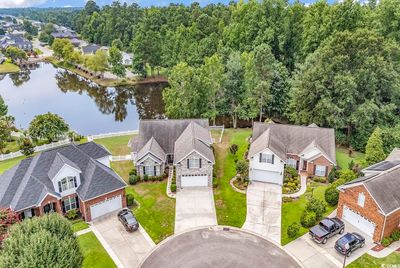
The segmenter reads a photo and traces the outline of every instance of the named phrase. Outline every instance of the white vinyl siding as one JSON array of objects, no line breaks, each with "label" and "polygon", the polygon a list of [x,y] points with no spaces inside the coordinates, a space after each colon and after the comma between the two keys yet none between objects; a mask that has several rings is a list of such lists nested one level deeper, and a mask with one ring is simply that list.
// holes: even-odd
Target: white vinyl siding
[{"label": "white vinyl siding", "polygon": [[364,193],[359,193],[358,198],[358,204],[360,207],[364,207],[365,200],[365,196]]},{"label": "white vinyl siding", "polygon": [[76,201],[76,197],[70,197],[68,198],[63,201],[64,203],[64,208],[67,213],[69,210],[76,209],[77,207]]},{"label": "white vinyl siding", "polygon": [[325,176],[326,174],[326,166],[318,165],[316,165],[315,171],[315,175],[318,176]]},{"label": "white vinyl siding", "polygon": [[274,156],[273,154],[261,153],[260,156],[260,163],[265,163],[274,164]]}]

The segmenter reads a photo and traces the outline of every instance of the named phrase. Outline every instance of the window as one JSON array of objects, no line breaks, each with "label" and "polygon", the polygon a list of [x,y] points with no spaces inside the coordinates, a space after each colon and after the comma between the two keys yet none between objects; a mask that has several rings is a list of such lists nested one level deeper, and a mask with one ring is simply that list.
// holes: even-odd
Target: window
[{"label": "window", "polygon": [[201,159],[200,159],[192,158],[194,159],[190,159],[186,160],[188,161],[188,168],[191,169],[197,168],[201,168]]},{"label": "window", "polygon": [[287,158],[287,164],[288,166],[293,168],[296,169],[297,169],[297,161],[294,159],[289,158],[288,160]]},{"label": "window", "polygon": [[156,166],[144,166],[144,175],[153,176],[157,175],[156,174]]},{"label": "window", "polygon": [[365,196],[364,193],[359,193],[358,198],[358,205],[362,207],[364,207],[365,200]]},{"label": "window", "polygon": [[325,176],[326,174],[326,168],[328,167],[320,165],[316,165],[315,168],[315,175],[318,176]]},{"label": "window", "polygon": [[68,210],[76,209],[77,207],[76,198],[74,197],[70,197],[68,198],[63,201],[64,203],[64,208],[65,212],[70,211]]},{"label": "window", "polygon": [[267,163],[274,164],[274,156],[275,155],[271,154],[260,153],[260,163]]},{"label": "window", "polygon": [[58,183],[59,185],[59,192],[62,192],[70,189],[78,187],[77,186],[76,177],[69,176],[64,178]]}]

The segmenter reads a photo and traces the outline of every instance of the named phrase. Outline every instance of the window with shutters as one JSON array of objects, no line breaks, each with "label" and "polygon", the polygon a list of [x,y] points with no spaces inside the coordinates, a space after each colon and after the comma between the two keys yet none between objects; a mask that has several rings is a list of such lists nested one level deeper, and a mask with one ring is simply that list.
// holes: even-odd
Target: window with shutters
[{"label": "window with shutters", "polygon": [[144,175],[153,176],[157,175],[156,174],[156,166],[144,166]]},{"label": "window with shutters", "polygon": [[191,169],[197,168],[201,168],[201,159],[193,158],[192,159],[188,159],[188,168]]},{"label": "window with shutters", "polygon": [[59,188],[60,192],[62,192],[77,187],[76,177],[70,176],[62,179],[59,183],[60,189]]},{"label": "window with shutters", "polygon": [[274,164],[274,155],[272,154],[265,153],[261,153],[260,156],[260,163],[265,163]]}]

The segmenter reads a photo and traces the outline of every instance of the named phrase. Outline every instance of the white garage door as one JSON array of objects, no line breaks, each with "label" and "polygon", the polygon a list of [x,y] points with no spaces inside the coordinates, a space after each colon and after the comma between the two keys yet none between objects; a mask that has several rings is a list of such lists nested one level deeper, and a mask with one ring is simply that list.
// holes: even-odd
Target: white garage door
[{"label": "white garage door", "polygon": [[345,206],[344,205],[343,212],[343,219],[358,228],[366,234],[372,237],[375,229],[375,224],[369,220],[362,216]]},{"label": "white garage door", "polygon": [[181,186],[182,188],[187,187],[207,186],[208,186],[208,176],[206,175],[202,175],[200,176],[182,176],[181,179]]},{"label": "white garage door", "polygon": [[92,220],[106,214],[122,208],[122,204],[121,195],[120,195],[113,197],[98,203],[94,205],[90,206],[90,208]]},{"label": "white garage door", "polygon": [[268,171],[262,170],[254,169],[250,171],[250,180],[264,182],[272,183],[282,185],[283,183],[283,176],[278,172]]}]

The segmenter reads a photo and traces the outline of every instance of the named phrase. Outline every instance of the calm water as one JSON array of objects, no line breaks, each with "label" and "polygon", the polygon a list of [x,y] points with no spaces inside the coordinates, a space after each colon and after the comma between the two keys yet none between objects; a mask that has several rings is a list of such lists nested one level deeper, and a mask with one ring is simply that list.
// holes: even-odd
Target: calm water
[{"label": "calm water", "polygon": [[17,127],[26,129],[35,115],[51,112],[62,116],[72,129],[83,135],[138,129],[139,119],[163,118],[164,106],[162,99],[162,91],[166,84],[153,84],[124,87],[101,87],[81,77],[47,63],[41,63],[35,70],[31,70],[24,73],[0,76],[0,93],[9,108],[9,113],[15,117]]}]

